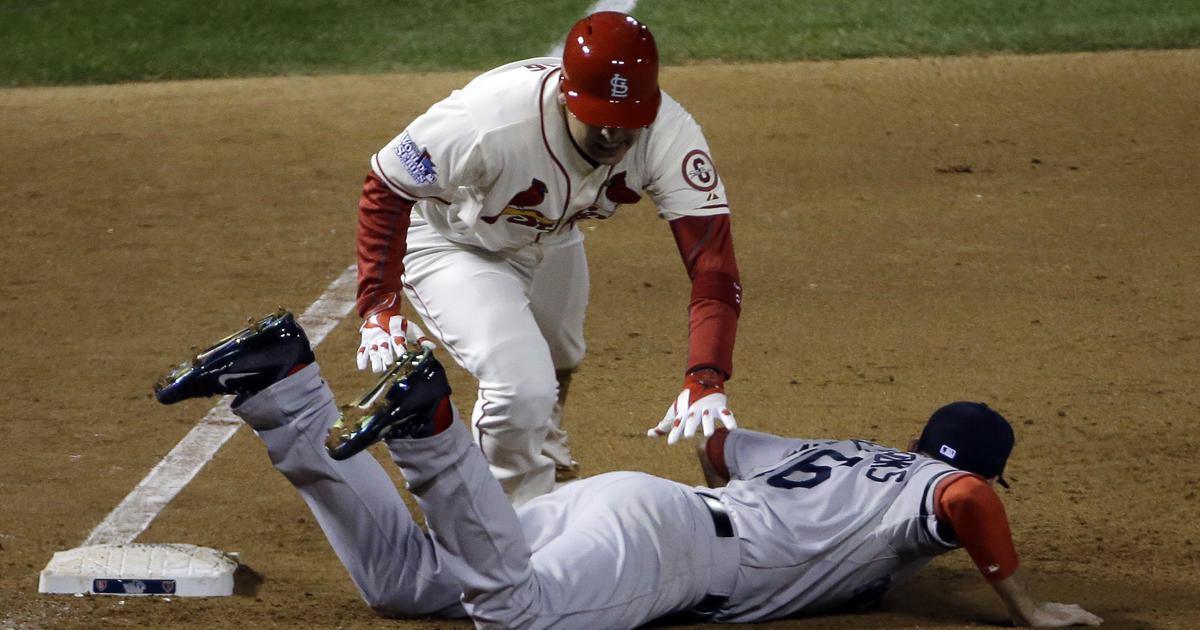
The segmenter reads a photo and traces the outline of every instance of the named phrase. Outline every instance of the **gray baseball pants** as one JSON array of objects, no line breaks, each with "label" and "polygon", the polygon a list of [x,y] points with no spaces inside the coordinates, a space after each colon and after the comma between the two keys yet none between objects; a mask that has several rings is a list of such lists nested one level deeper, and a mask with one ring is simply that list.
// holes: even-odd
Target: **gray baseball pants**
[{"label": "gray baseball pants", "polygon": [[315,363],[233,407],[265,443],[272,463],[302,495],[368,606],[390,615],[471,617],[478,628],[563,629],[597,630],[633,628],[662,616],[691,610],[732,593],[738,567],[737,536],[717,528],[721,524],[693,487],[635,472],[610,473],[584,479],[526,503],[519,512],[512,507],[463,423],[456,420],[451,429],[425,440],[388,440],[387,447],[426,518],[429,534],[416,524],[386,470],[366,451],[339,463],[326,456],[323,441],[339,414],[333,396]]}]

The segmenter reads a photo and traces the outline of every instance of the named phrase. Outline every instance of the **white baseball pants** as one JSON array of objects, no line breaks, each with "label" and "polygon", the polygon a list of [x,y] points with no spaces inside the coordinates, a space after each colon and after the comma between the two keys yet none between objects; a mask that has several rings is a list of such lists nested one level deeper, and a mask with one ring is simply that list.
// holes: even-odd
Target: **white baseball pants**
[{"label": "white baseball pants", "polygon": [[572,370],[584,359],[583,323],[588,299],[589,279],[582,234],[576,230],[548,241],[502,255],[449,242],[415,214],[408,232],[404,282],[407,297],[424,322],[426,331],[439,339],[449,355],[478,380],[478,394],[470,422],[494,476],[516,506],[551,490],[554,484],[555,462],[541,452],[557,399],[557,371]]}]

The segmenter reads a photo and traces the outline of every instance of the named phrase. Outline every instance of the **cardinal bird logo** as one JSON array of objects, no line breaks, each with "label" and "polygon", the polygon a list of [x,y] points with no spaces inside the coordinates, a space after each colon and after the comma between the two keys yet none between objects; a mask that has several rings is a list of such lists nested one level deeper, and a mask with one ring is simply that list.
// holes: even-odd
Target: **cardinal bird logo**
[{"label": "cardinal bird logo", "polygon": [[626,185],[626,172],[622,171],[612,177],[608,180],[605,195],[607,199],[615,203],[622,204],[634,204],[641,200],[641,195]]},{"label": "cardinal bird logo", "polygon": [[534,177],[529,188],[518,193],[512,197],[505,209],[495,216],[481,218],[486,224],[493,224],[503,217],[509,223],[530,227],[543,231],[553,230],[556,221],[547,218],[541,213],[530,208],[540,205],[545,199],[548,189],[545,183]]},{"label": "cardinal bird logo", "polygon": [[529,188],[514,195],[508,204],[509,207],[524,208],[534,207],[540,205],[544,200],[548,189],[545,183],[535,178],[533,178]]}]

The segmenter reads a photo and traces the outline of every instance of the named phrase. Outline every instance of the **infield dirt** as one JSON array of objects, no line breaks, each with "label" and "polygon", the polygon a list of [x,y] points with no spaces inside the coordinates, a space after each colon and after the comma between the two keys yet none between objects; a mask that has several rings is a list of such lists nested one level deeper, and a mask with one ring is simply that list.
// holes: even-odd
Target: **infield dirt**
[{"label": "infield dirt", "polygon": [[[1082,604],[1115,628],[1200,628],[1200,482],[1197,387],[1200,382],[1200,107],[1200,51],[1173,51],[671,67],[661,81],[702,123],[730,195],[745,297],[729,398],[742,426],[798,436],[866,438],[902,447],[935,407],[955,399],[985,400],[1012,420],[1019,440],[1007,473],[1014,486],[1003,494],[1024,566],[1039,597]],[[311,77],[0,90],[0,346],[3,350],[0,409],[6,448],[0,463],[0,628],[469,628],[466,622],[381,620],[363,605],[300,498],[271,468],[255,435],[243,427],[137,540],[193,543],[239,553],[252,571],[234,597],[196,600],[38,595],[37,576],[54,551],[75,547],[212,406],[213,400],[159,407],[149,387],[172,363],[280,304],[302,312],[353,261],[356,201],[369,156],[429,105],[470,74]],[[592,277],[588,357],[573,383],[566,422],[585,474],[632,468],[700,484],[690,448],[644,438],[678,390],[685,353],[687,282],[666,225],[643,204],[586,226]],[[1004,610],[960,551],[941,558],[872,613],[771,622],[762,628],[951,628],[1005,622]],[[373,380],[353,369],[357,321],[351,316],[316,349],[338,398],[348,400]],[[469,408],[475,386],[455,369],[456,401]]]}]

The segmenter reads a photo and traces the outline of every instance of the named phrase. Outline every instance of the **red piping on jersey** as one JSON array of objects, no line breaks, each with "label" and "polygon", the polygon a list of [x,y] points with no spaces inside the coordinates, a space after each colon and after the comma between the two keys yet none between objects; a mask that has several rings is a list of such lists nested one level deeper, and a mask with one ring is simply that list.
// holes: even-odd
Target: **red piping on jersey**
[{"label": "red piping on jersey", "polygon": [[572,198],[572,183],[569,174],[554,152],[548,140],[547,125],[544,108],[542,104],[542,100],[546,86],[550,78],[561,72],[561,69],[556,69],[546,74],[538,91],[537,102],[539,114],[540,129],[544,145],[549,155],[562,174],[566,182],[566,191],[561,216],[565,216]]},{"label": "red piping on jersey", "polygon": [[[582,208],[568,217],[565,211],[555,225],[555,232],[565,223],[569,225],[574,221],[575,217],[590,209],[591,206],[595,206],[597,202],[604,193],[612,173],[616,165],[610,165],[606,175],[604,184],[599,187],[590,205]],[[614,208],[613,213],[622,204],[617,204]]]}]

